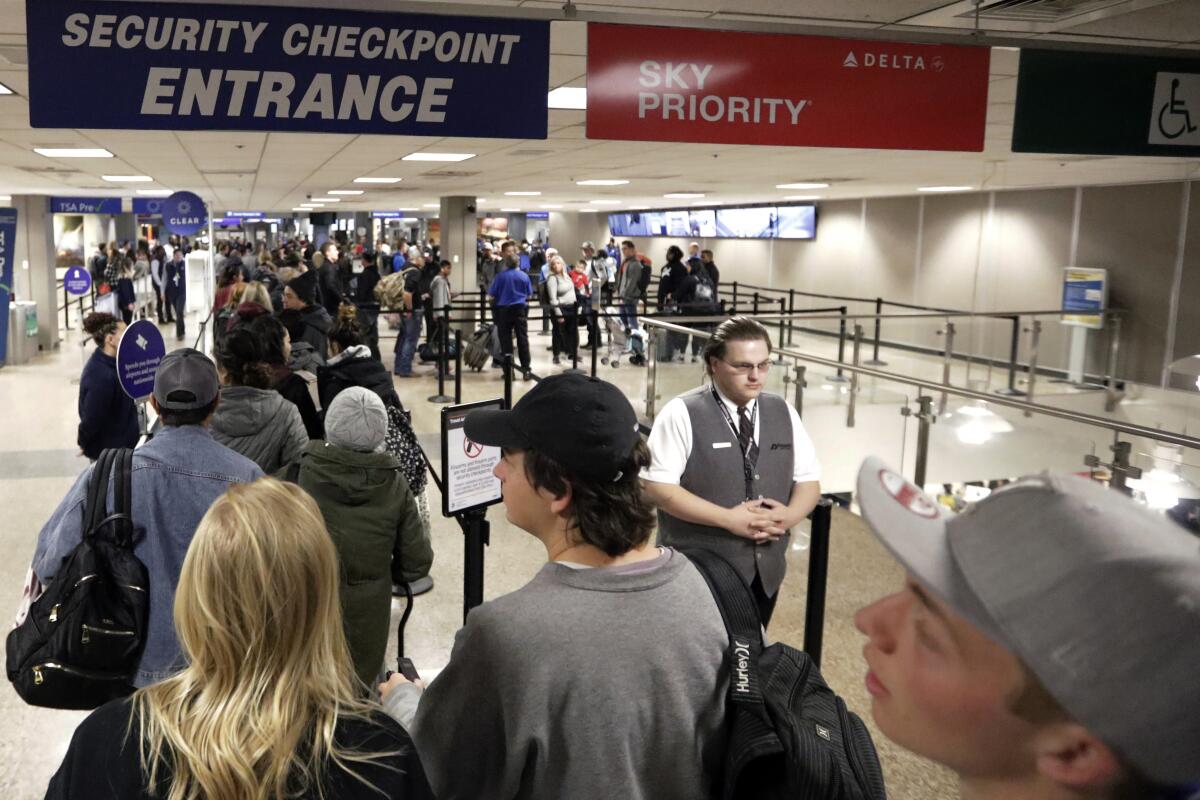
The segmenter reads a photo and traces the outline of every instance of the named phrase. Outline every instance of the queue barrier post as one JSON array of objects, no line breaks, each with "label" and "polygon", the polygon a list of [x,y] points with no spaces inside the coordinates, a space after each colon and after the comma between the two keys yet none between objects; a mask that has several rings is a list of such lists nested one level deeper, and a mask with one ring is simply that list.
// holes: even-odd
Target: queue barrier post
[{"label": "queue barrier post", "polygon": [[734,280],[732,283],[732,303],[733,309],[730,313],[735,313],[738,305],[738,281]]},{"label": "queue barrier post", "polygon": [[[945,334],[945,343],[943,357],[943,370],[942,383],[945,387],[950,385],[951,373],[954,351],[954,341],[956,333],[956,325],[947,318],[944,330],[939,332]],[[939,415],[945,415],[948,399],[948,393],[944,391],[940,394],[938,410]]]},{"label": "queue barrier post", "polygon": [[[930,427],[937,421],[932,409],[933,398],[921,395],[917,399],[919,408],[916,417],[918,421],[918,432],[914,471],[914,482],[918,488],[923,488],[926,478],[928,458]],[[906,405],[901,413],[912,413]]]},{"label": "queue barrier post", "polygon": [[653,420],[656,414],[656,385],[657,373],[656,342],[657,336],[661,335],[658,329],[652,326],[647,326],[646,349],[647,376],[646,389],[646,418]]},{"label": "queue barrier post", "polygon": [[462,332],[461,328],[456,328],[455,333],[455,344],[456,348],[455,357],[455,382],[454,400],[455,404],[462,404],[462,366],[463,344]]},{"label": "queue barrier post", "polygon": [[1121,316],[1114,314],[1110,316],[1111,324],[1109,328],[1109,340],[1110,344],[1106,369],[1106,394],[1105,411],[1110,412],[1114,411],[1120,398],[1116,386],[1116,376],[1119,353],[1121,326]]},{"label": "queue barrier post", "polygon": [[795,289],[789,289],[787,313],[789,315],[787,323],[787,345],[790,347],[793,343],[794,333],[795,293]]},{"label": "queue barrier post", "polygon": [[470,611],[483,603],[485,547],[490,543],[490,523],[486,520],[486,510],[478,510],[456,516],[465,536],[464,563],[464,604],[463,619],[465,624]]},{"label": "queue barrier post", "polygon": [[67,290],[65,280],[63,286],[64,314],[64,329],[70,329],[69,314],[69,307],[70,305],[69,294]]},{"label": "queue barrier post", "polygon": [[832,501],[823,496],[810,514],[811,524],[809,564],[803,648],[816,666],[820,666],[822,653],[830,539]]},{"label": "queue barrier post", "polygon": [[1012,325],[1011,330],[1010,353],[1006,388],[997,390],[997,394],[1008,396],[1022,396],[1027,393],[1016,388],[1016,381],[1017,363],[1019,356],[1019,349],[1021,329],[1019,316],[1015,315],[1009,318]]},{"label": "queue barrier post", "polygon": [[[837,359],[840,365],[845,363],[845,351],[847,332],[847,315],[848,311],[847,306],[844,305],[839,307],[840,316],[839,327],[838,355]],[[839,365],[836,375],[828,377],[829,382],[843,383],[850,381],[843,373],[843,369]]]},{"label": "queue barrier post", "polygon": [[854,337],[852,363],[855,368],[852,373],[850,381],[847,421],[847,428],[855,428],[856,402],[860,378],[858,370],[860,363],[860,355],[863,336],[863,326],[856,324],[854,328]]},{"label": "queue barrier post", "polygon": [[752,312],[755,316],[759,313],[760,295],[756,290],[752,296]]},{"label": "queue barrier post", "polygon": [[864,363],[869,366],[886,366],[888,363],[881,360],[880,355],[882,312],[884,300],[880,297],[875,298],[875,314],[873,352],[872,358]]},{"label": "queue barrier post", "polygon": [[[787,327],[784,319],[787,313],[786,307],[787,299],[781,296],[779,299],[779,311],[781,318],[778,322],[778,338],[779,346],[782,347],[786,345],[786,335]],[[782,352],[778,352],[776,360],[776,364],[781,364],[785,361]]]},{"label": "queue barrier post", "polygon": [[512,409],[513,380],[512,373],[513,356],[510,352],[509,354],[502,354],[503,373],[504,381],[504,393],[505,409]]},{"label": "queue barrier post", "polygon": [[428,398],[429,403],[452,403],[455,399],[445,393],[445,377],[448,365],[449,351],[449,324],[451,308],[448,303],[442,309],[444,316],[440,323],[439,338],[440,351],[438,361],[438,393]]},{"label": "queue barrier post", "polygon": [[[1040,320],[1034,319],[1029,330],[1031,334],[1029,363],[1027,373],[1027,384],[1026,397],[1028,402],[1032,405],[1034,400],[1039,352],[1042,324]],[[1027,410],[1023,413],[1027,417],[1032,417],[1032,411]]]}]

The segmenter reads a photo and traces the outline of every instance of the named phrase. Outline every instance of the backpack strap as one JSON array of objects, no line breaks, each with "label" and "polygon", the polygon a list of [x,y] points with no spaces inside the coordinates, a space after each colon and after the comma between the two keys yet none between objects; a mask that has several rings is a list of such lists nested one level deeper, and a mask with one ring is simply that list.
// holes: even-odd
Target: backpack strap
[{"label": "backpack strap", "polygon": [[82,528],[84,537],[92,535],[107,516],[107,493],[109,480],[113,462],[117,451],[112,449],[104,449],[93,466],[89,481]]},{"label": "backpack strap", "polygon": [[708,550],[693,547],[685,549],[684,553],[695,565],[709,586],[720,612],[730,638],[729,652],[731,675],[729,698],[731,702],[759,709],[765,716],[765,707],[758,672],[758,660],[763,648],[762,630],[756,605],[750,591],[734,569],[724,558]]},{"label": "backpack strap", "polygon": [[118,450],[114,462],[114,471],[116,480],[114,494],[115,506],[113,515],[115,524],[115,538],[124,547],[132,546],[133,533],[132,512],[132,468],[133,450],[128,448]]}]

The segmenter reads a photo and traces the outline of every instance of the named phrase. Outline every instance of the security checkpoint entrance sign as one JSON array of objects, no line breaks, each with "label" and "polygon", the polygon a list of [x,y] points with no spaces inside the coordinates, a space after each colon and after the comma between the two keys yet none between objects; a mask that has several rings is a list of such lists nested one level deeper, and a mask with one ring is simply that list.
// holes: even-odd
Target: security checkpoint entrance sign
[{"label": "security checkpoint entrance sign", "polygon": [[501,458],[501,448],[481,445],[467,438],[464,427],[467,414],[477,409],[501,409],[505,406],[502,399],[491,400],[444,407],[441,416],[441,435],[443,515],[448,517],[486,508],[500,501],[502,497],[499,479],[492,474]]},{"label": "security checkpoint entrance sign", "polygon": [[977,47],[590,23],[588,27],[587,96],[587,137],[596,139],[952,151],[983,151],[990,50]]},{"label": "security checkpoint entrance sign", "polygon": [[[335,3],[323,8],[69,0],[26,0],[31,125],[36,128],[84,128],[182,130],[253,130],[535,139],[547,137],[549,65],[549,21],[354,11]],[[61,99],[65,77],[102,76],[66,103]],[[483,113],[502,99],[502,113]]]},{"label": "security checkpoint entrance sign", "polygon": [[123,391],[135,401],[144,400],[152,395],[155,374],[158,366],[165,354],[165,346],[163,338],[155,324],[148,320],[138,320],[126,328],[119,343],[116,361],[119,382]]}]

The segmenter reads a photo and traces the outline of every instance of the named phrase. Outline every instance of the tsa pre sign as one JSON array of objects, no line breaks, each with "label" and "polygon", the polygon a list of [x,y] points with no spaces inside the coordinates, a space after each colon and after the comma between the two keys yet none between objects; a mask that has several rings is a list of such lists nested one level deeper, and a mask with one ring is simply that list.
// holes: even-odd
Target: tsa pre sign
[{"label": "tsa pre sign", "polygon": [[977,47],[615,25],[588,24],[587,137],[600,139],[956,151],[983,151],[990,50]]},{"label": "tsa pre sign", "polygon": [[[549,77],[549,25],[547,21],[351,11],[334,4],[324,9],[166,3],[26,0],[31,126],[69,128],[270,130],[509,138],[547,138],[546,93]],[[62,78],[69,75],[104,75],[103,79],[69,103],[61,102]],[[493,105],[502,86],[504,114],[480,113]]]}]

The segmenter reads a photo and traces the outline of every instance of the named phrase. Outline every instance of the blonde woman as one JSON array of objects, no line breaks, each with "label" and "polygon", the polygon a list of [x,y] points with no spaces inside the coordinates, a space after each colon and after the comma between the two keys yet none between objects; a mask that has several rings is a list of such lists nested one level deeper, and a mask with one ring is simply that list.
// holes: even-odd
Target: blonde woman
[{"label": "blonde woman", "polygon": [[[568,273],[564,259],[558,255],[553,255],[549,262],[549,273],[546,283],[549,306],[553,314],[553,321],[559,333],[563,357],[573,363],[578,347],[578,330],[576,318],[576,307],[577,301],[574,281]],[[557,351],[553,357],[553,364],[560,364],[560,357]]]},{"label": "blonde woman", "polygon": [[351,798],[428,798],[430,793],[409,735],[374,706],[362,700],[364,689],[354,676],[341,621],[337,555],[316,503],[299,487],[268,478],[233,487],[217,500],[202,519],[183,563],[174,609],[175,627],[189,666],[175,676],[99,708],[78,726],[63,762],[50,783],[46,798],[109,797],[157,797],[166,800],[266,800],[298,797]]},{"label": "blonde woman", "polygon": [[254,281],[245,285],[245,289],[242,292],[239,305],[250,303],[255,303],[270,313],[274,313],[275,309],[268,289],[262,282]]}]

